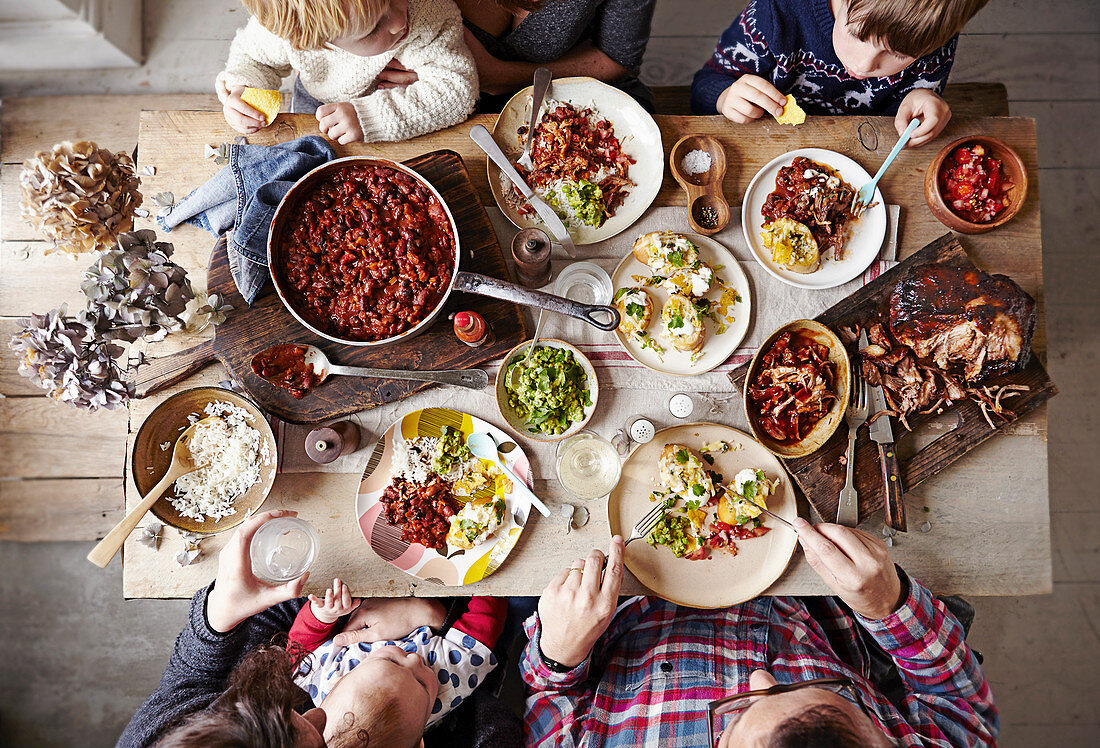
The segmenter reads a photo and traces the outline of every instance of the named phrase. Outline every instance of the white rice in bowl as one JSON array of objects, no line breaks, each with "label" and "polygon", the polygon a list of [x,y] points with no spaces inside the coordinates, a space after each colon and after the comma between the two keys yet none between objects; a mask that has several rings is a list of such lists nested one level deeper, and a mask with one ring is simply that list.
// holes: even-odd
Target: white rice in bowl
[{"label": "white rice in bowl", "polygon": [[206,466],[181,477],[175,482],[176,492],[168,497],[170,502],[181,516],[201,522],[208,518],[215,521],[236,513],[233,502],[260,481],[260,467],[273,464],[274,458],[263,435],[249,423],[254,419],[245,409],[228,402],[214,401],[206,405],[203,416],[192,414],[188,419],[192,425],[204,417],[219,416],[222,420],[200,425],[193,434],[189,447],[193,463]]}]

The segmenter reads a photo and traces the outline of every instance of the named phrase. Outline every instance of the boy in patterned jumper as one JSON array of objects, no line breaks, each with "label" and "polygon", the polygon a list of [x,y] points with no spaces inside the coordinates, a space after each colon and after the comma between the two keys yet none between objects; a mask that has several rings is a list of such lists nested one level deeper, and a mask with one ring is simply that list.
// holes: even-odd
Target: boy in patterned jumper
[{"label": "boy in patterned jumper", "polygon": [[248,135],[269,124],[263,114],[240,98],[246,87],[277,90],[284,78],[296,71],[294,110],[315,114],[321,132],[338,143],[405,140],[463,122],[472,111],[478,92],[477,70],[463,39],[462,17],[452,0],[242,0],[253,17],[234,37],[225,70],[217,77],[216,88],[227,122],[237,131]]},{"label": "boy in patterned jumper", "polygon": [[946,125],[952,112],[941,96],[953,61],[959,32],[988,0],[751,0],[740,16],[723,34],[712,57],[693,79],[692,108],[698,114],[721,114],[736,123],[745,123],[767,114],[781,115],[787,93],[792,95],[808,114],[895,115],[895,126],[900,135],[914,117],[921,120],[908,145],[917,147],[935,138]]},{"label": "boy in patterned jumper", "polygon": [[288,650],[293,660],[300,660],[295,679],[318,707],[343,678],[355,678],[360,688],[369,680],[373,696],[354,716],[355,724],[338,726],[341,732],[361,731],[370,736],[370,745],[414,746],[426,729],[431,728],[472,693],[498,663],[491,650],[501,633],[506,613],[506,599],[478,596],[470,598],[467,609],[445,632],[436,634],[428,625],[420,626],[399,641],[358,642],[345,647],[334,640],[339,619],[353,612],[360,604],[342,581],[336,578],[323,599],[309,595],[309,604],[302,607],[290,629]]}]

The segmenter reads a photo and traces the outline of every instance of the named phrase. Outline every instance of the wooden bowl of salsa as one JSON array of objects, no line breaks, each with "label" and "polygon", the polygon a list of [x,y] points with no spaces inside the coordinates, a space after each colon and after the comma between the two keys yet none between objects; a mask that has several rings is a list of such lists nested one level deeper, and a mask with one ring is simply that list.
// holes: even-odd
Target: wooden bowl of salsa
[{"label": "wooden bowl of salsa", "polygon": [[925,192],[926,200],[933,215],[948,228],[966,234],[984,233],[1004,224],[1019,212],[1026,196],[1028,178],[1023,161],[1015,151],[999,139],[979,134],[959,139],[944,147],[930,163],[925,176]]},{"label": "wooden bowl of salsa", "polygon": [[[831,329],[814,320],[802,319],[785,324],[769,335],[751,361],[743,389],[745,411],[753,436],[771,452],[782,458],[797,458],[809,455],[821,448],[835,432],[844,418],[850,394],[850,360],[844,345]],[[805,385],[813,385],[816,380],[798,381],[798,377],[776,385],[777,378],[784,378],[783,371],[792,367],[792,362],[795,366],[807,363],[822,376],[825,393],[817,407],[805,404],[818,402]],[[792,398],[800,399],[804,406],[797,408],[783,407],[777,417],[768,417],[776,412],[776,407]],[[783,349],[791,350],[794,361],[784,360]],[[777,387],[772,393],[763,393],[770,385]],[[797,411],[798,419],[793,424],[790,416]]]}]

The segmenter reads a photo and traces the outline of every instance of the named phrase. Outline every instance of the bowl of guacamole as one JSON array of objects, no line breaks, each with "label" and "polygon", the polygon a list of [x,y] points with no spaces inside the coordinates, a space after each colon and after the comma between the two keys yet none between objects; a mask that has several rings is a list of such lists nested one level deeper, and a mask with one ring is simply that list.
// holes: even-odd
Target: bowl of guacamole
[{"label": "bowl of guacamole", "polygon": [[585,426],[594,412],[598,396],[598,385],[594,368],[588,359],[574,346],[557,339],[541,339],[538,343],[531,358],[525,361],[530,341],[522,343],[507,354],[496,378],[496,395],[498,408],[505,421],[519,434],[532,440],[548,442],[561,440],[578,432]]}]

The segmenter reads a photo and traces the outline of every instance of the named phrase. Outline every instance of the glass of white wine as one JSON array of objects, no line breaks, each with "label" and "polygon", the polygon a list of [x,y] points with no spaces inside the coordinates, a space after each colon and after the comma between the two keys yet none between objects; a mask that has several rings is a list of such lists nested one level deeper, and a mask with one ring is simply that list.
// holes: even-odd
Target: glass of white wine
[{"label": "glass of white wine", "polygon": [[612,443],[589,430],[583,430],[559,443],[556,455],[556,472],[562,487],[574,496],[584,499],[600,498],[609,494],[618,483],[621,472],[620,457]]}]

